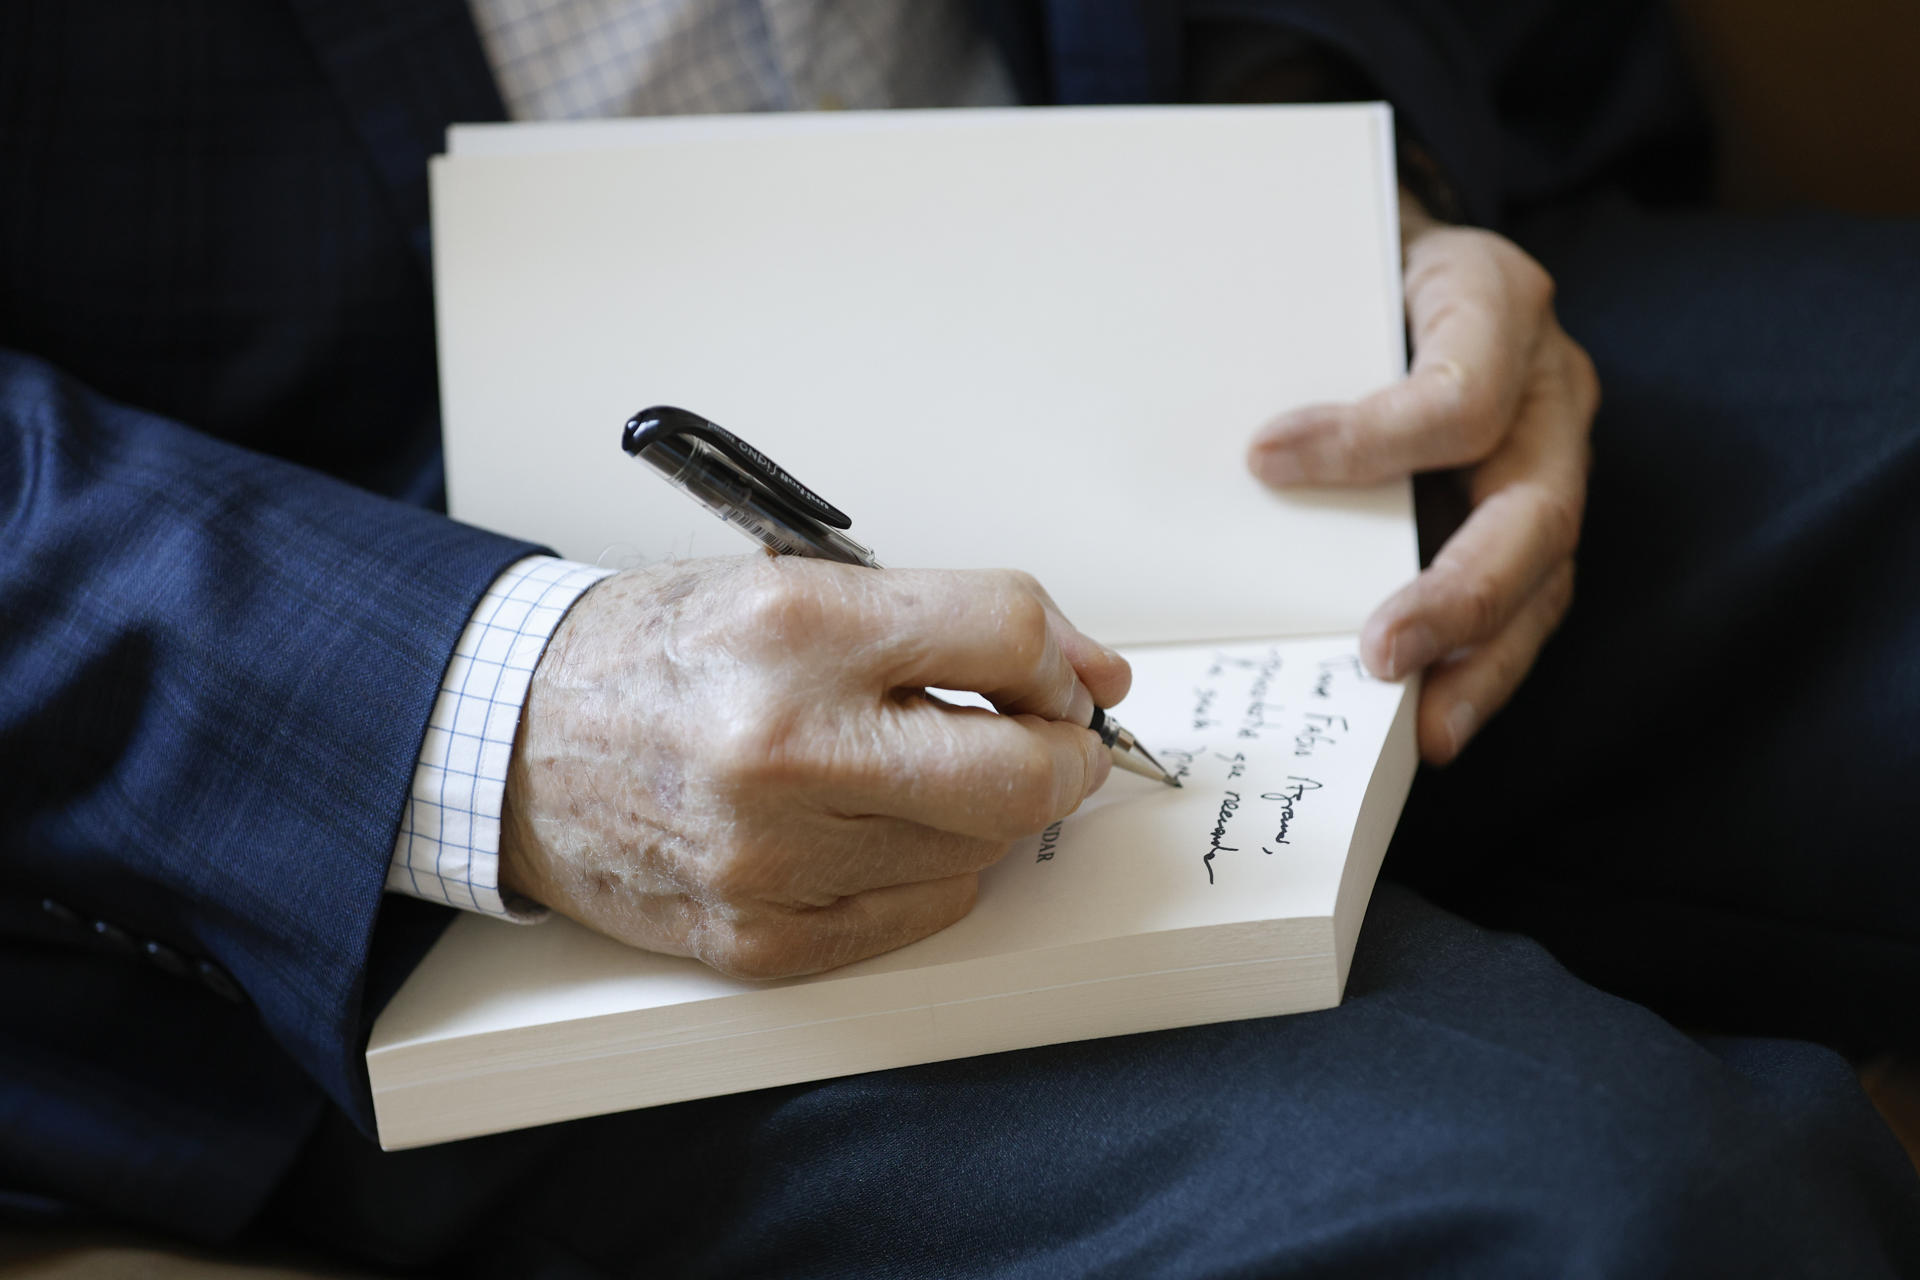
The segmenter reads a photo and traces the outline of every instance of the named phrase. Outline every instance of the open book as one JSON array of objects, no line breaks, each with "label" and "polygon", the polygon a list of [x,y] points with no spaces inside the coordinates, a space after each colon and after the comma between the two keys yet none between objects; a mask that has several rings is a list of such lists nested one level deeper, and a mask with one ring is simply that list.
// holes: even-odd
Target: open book
[{"label": "open book", "polygon": [[1178,792],[1118,771],[1093,800],[989,869],[970,917],[915,945],[823,975],[763,984],[727,979],[691,961],[636,952],[561,919],[530,929],[471,916],[457,920],[377,1021],[367,1058],[382,1145],[401,1147],[774,1084],[1069,1040],[1335,1005],[1367,899],[1415,767],[1412,690],[1368,678],[1357,660],[1357,632],[1369,610],[1418,569],[1408,488],[1282,497],[1246,474],[1243,451],[1257,424],[1295,403],[1361,395],[1404,369],[1390,117],[1383,106],[1297,108],[1001,111],[482,127],[458,130],[433,176],[443,396],[452,512],[601,563],[747,551],[749,544],[619,452],[619,425],[642,403],[680,403],[742,433],[854,517],[853,533],[890,564],[1030,569],[1082,629],[1124,648],[1136,676],[1120,717],[1186,784]]}]

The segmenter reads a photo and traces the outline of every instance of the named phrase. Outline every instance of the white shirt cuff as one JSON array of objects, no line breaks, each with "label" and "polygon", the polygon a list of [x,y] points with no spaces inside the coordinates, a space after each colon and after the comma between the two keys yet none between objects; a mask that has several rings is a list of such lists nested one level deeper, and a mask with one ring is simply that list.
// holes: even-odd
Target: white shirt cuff
[{"label": "white shirt cuff", "polygon": [[511,750],[534,668],[562,617],[585,590],[614,571],[537,555],[514,563],[488,588],[458,640],[431,713],[389,867],[386,889],[467,910],[529,923],[544,917],[545,910],[525,901],[503,902],[498,877],[500,818]]}]

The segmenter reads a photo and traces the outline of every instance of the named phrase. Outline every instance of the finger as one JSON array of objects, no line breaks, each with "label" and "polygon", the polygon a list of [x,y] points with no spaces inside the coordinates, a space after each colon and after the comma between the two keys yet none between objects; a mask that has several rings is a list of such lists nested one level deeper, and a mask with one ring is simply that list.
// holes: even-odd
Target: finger
[{"label": "finger", "polygon": [[1115,650],[1085,634],[1072,624],[1044,586],[1035,581],[1032,585],[1048,607],[1056,639],[1077,676],[1089,691],[1096,705],[1104,708],[1114,706],[1124,699],[1130,690],[1131,678],[1130,663]]},{"label": "finger", "polygon": [[1524,378],[1550,310],[1551,278],[1520,250],[1491,233],[1452,228],[1422,236],[1410,254],[1405,293],[1415,356],[1408,376],[1354,403],[1312,405],[1283,415],[1257,432],[1248,459],[1254,474],[1270,485],[1366,485],[1419,471],[1467,464],[1485,457],[1503,437],[1524,388]]},{"label": "finger", "polygon": [[1465,651],[1430,671],[1422,689],[1418,731],[1422,755],[1429,763],[1444,764],[1455,758],[1492,715],[1506,704],[1532,666],[1543,645],[1562,620],[1573,598],[1574,566],[1568,560],[1553,571],[1502,631],[1485,643]]},{"label": "finger", "polygon": [[1585,496],[1587,453],[1585,425],[1589,416],[1552,380],[1544,380],[1540,394],[1522,409],[1522,422],[1507,443],[1474,474],[1472,488],[1475,508],[1418,578],[1384,602],[1362,629],[1362,654],[1370,670],[1385,679],[1396,679],[1428,665],[1454,649],[1488,639],[1502,629],[1557,565],[1571,557],[1577,544]]},{"label": "finger", "polygon": [[881,814],[850,814],[827,811],[800,832],[807,853],[792,869],[797,880],[781,897],[793,906],[823,906],[844,897],[878,888],[941,879],[986,869],[1005,855],[1010,842],[969,836]]},{"label": "finger", "polygon": [[1068,658],[1056,628],[1057,608],[1029,575],[1015,571],[960,572],[889,570],[875,584],[875,614],[868,620],[868,633],[883,637],[880,676],[886,688],[933,687],[977,691],[1003,711],[1031,714],[1084,726],[1090,723],[1095,700]]},{"label": "finger", "polygon": [[860,750],[844,752],[827,790],[812,798],[819,806],[852,815],[882,815],[982,840],[1005,842],[1037,833],[1074,810],[1111,773],[1111,757],[1096,735],[1078,726],[1029,715],[1001,715],[978,708],[946,706],[917,697],[889,705]]},{"label": "finger", "polygon": [[842,898],[823,908],[786,909],[767,907],[741,913],[717,912],[708,914],[687,931],[685,952],[729,976],[752,979],[784,978],[824,971],[889,951],[935,933],[967,915],[977,897],[978,879],[971,873],[938,880],[879,888]]}]

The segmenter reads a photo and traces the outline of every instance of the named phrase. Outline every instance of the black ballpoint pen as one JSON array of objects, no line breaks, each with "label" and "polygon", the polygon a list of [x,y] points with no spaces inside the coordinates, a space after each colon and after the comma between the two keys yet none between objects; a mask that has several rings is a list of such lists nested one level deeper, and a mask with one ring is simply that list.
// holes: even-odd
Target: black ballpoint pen
[{"label": "black ballpoint pen", "polygon": [[[696,413],[668,406],[654,406],[636,413],[623,425],[622,448],[631,456],[650,464],[674,485],[775,554],[807,556],[875,568],[882,567],[870,549],[846,534],[852,520],[741,438]],[[1088,726],[1108,748],[1116,767],[1177,787],[1182,785],[1122,726],[1096,706]]]}]

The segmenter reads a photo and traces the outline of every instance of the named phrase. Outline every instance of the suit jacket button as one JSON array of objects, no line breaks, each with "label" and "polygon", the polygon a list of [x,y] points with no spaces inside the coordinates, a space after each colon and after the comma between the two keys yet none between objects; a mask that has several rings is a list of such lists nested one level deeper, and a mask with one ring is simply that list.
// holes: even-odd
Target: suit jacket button
[{"label": "suit jacket button", "polygon": [[137,950],[137,944],[134,938],[124,930],[106,921],[96,920],[92,922],[91,928],[95,936],[107,942],[116,950],[129,953]]},{"label": "suit jacket button", "polygon": [[194,969],[202,985],[224,998],[235,1003],[244,1003],[245,995],[225,971],[210,961],[201,959],[194,962]]},{"label": "suit jacket button", "polygon": [[191,971],[191,967],[184,956],[179,952],[157,941],[150,940],[144,943],[143,951],[148,960],[165,972],[174,977],[186,977]]},{"label": "suit jacket button", "polygon": [[83,922],[79,914],[58,901],[48,898],[43,898],[41,904],[43,912],[61,924],[78,928]]}]

